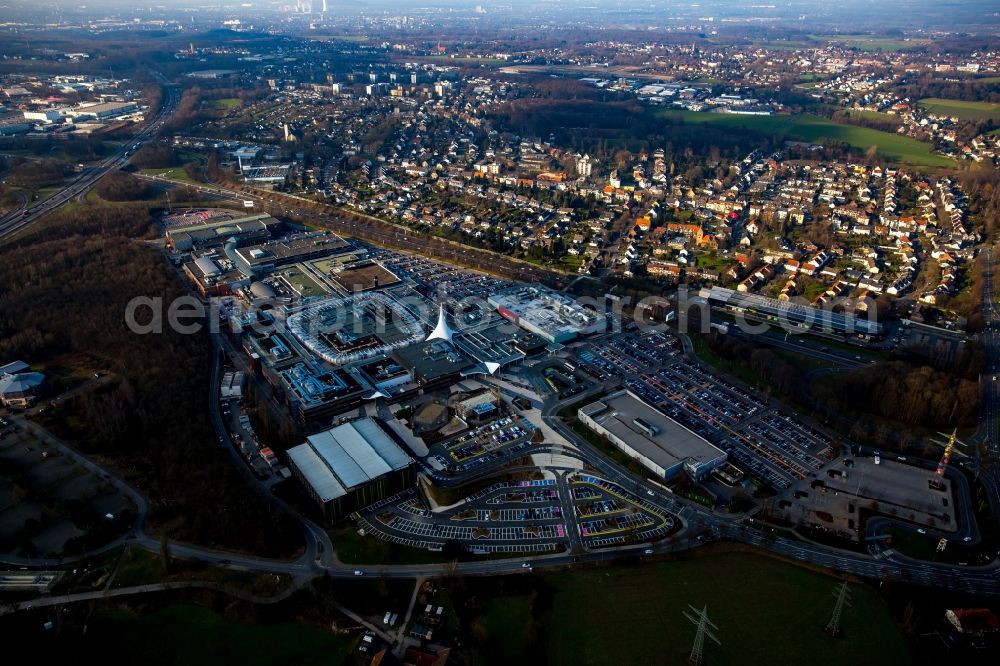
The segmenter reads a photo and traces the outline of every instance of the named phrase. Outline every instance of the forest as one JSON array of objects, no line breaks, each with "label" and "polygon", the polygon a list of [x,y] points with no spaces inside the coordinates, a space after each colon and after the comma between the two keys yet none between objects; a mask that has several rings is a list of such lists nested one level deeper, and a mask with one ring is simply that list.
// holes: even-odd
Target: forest
[{"label": "forest", "polygon": [[902,361],[887,361],[872,367],[846,373],[831,373],[823,376],[823,381],[814,382],[811,388],[815,402],[829,406],[829,410],[876,415],[905,425],[939,429],[964,428],[976,426],[981,391],[979,381],[966,379],[925,365],[915,365]]},{"label": "forest", "polygon": [[970,219],[982,233],[993,238],[997,230],[997,223],[1000,218],[1000,171],[996,167],[984,166],[977,166],[976,168],[964,171],[958,176],[963,189],[969,197],[970,207]]},{"label": "forest", "polygon": [[753,149],[770,150],[781,144],[776,137],[746,129],[707,124],[698,126],[696,130],[682,121],[664,117],[655,110],[636,101],[606,101],[572,96],[567,98],[528,98],[515,100],[507,104],[491,117],[499,128],[523,135],[545,137],[554,134],[558,143],[578,152],[590,154],[603,161],[612,161],[616,151],[625,150],[635,152],[668,146],[678,169],[703,165],[706,154],[713,162],[721,158],[741,158]]},{"label": "forest", "polygon": [[96,193],[104,200],[121,202],[128,201],[144,201],[155,197],[158,191],[152,184],[128,173],[118,171],[107,174],[96,186]]},{"label": "forest", "polygon": [[5,182],[11,186],[29,189],[36,189],[58,185],[71,171],[69,165],[64,162],[56,160],[46,160],[32,161],[24,160],[12,165]]},{"label": "forest", "polygon": [[150,498],[149,531],[174,540],[276,556],[289,555],[302,546],[297,526],[249,487],[217,442],[208,418],[210,358],[211,348],[207,334],[183,335],[166,330],[162,334],[135,335],[126,328],[123,315],[127,303],[135,296],[163,297],[165,303],[187,292],[160,254],[139,241],[157,237],[150,215],[145,209],[78,204],[50,217],[29,234],[0,247],[0,359],[21,359],[42,366],[70,356],[91,359],[87,370],[108,372],[113,381],[50,409],[45,424],[90,454],[107,461]]},{"label": "forest", "polygon": [[737,362],[759,376],[768,390],[810,410],[841,423],[870,421],[865,417],[877,417],[896,424],[900,430],[941,429],[975,427],[980,398],[978,375],[984,360],[982,347],[974,345],[946,368],[935,368],[919,358],[896,357],[851,371],[819,373],[811,377],[793,361],[765,346],[735,337],[713,333],[705,338],[712,352],[723,359]]}]

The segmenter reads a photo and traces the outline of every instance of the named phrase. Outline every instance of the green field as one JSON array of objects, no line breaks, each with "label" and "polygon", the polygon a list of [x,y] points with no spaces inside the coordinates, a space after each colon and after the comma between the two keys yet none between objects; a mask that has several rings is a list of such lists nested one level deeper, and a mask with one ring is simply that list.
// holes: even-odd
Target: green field
[{"label": "green field", "polygon": [[[826,664],[877,663],[883,666],[908,663],[907,647],[882,603],[868,586],[851,585],[852,606],[843,613],[844,638],[833,639],[823,633],[834,603],[831,592],[838,582],[831,577],[765,557],[743,553],[729,553],[683,561],[568,572],[543,576],[543,584],[551,589],[551,599],[541,623],[548,630],[535,661],[554,665],[645,664],[685,664],[695,631],[682,614],[690,605],[700,608],[706,604],[723,645],[707,645],[706,660],[712,664]],[[479,622],[497,632],[498,641],[488,641],[495,663],[517,663],[514,625],[527,623],[524,597],[497,597],[486,606]]]},{"label": "green field", "polygon": [[932,43],[932,40],[924,38],[911,39],[900,39],[895,37],[860,34],[851,35],[839,34],[831,34],[829,35],[812,35],[814,39],[841,45],[851,48],[856,48],[868,50],[889,51],[897,51],[926,46]]},{"label": "green field", "polygon": [[927,112],[939,115],[953,116],[967,120],[991,119],[995,121],[1000,121],[1000,104],[996,103],[966,101],[937,98],[924,98],[919,101],[919,105]]},{"label": "green field", "polygon": [[903,124],[899,116],[881,112],[855,109],[847,109],[847,114],[853,118],[863,119],[887,122],[891,122],[897,125]]},{"label": "green field", "polygon": [[228,111],[240,107],[242,103],[239,98],[225,98],[221,99],[213,100],[209,103],[212,108]]},{"label": "green field", "polygon": [[483,612],[472,627],[472,631],[482,637],[488,654],[502,654],[505,663],[516,664],[529,663],[525,632],[528,625],[524,620],[531,616],[531,599],[526,595],[492,598],[484,604]]},{"label": "green field", "polygon": [[463,56],[444,54],[425,56],[423,57],[429,60],[446,60],[452,63],[475,65],[501,65],[510,62],[504,59],[498,58],[474,56]]},{"label": "green field", "polygon": [[874,145],[882,156],[890,160],[918,166],[937,167],[954,167],[956,162],[944,156],[933,154],[931,145],[908,137],[867,128],[840,124],[818,116],[807,114],[792,116],[777,115],[771,116],[751,116],[704,112],[666,110],[659,113],[665,117],[680,120],[686,123],[710,123],[732,128],[743,128],[769,134],[783,136],[787,138],[819,143],[825,140],[843,142],[860,151],[864,151]]},{"label": "green field", "polygon": [[387,563],[402,564],[425,564],[442,563],[448,561],[441,553],[400,545],[371,536],[360,536],[354,526],[330,530],[330,535],[339,560],[344,563],[357,564]]},{"label": "green field", "polygon": [[172,559],[168,572],[160,555],[137,549],[127,549],[123,555],[110,587],[119,588],[166,582],[189,581],[208,582],[231,586],[248,592],[265,596],[277,594],[286,587],[290,579],[286,576],[281,576],[209,566],[186,560]]},{"label": "green field", "polygon": [[99,657],[99,663],[111,664],[177,665],[192,666],[202,665],[237,664],[243,666],[259,666],[283,664],[336,665],[343,663],[353,648],[357,636],[342,636],[302,625],[290,623],[256,626],[232,623],[209,610],[198,606],[174,605],[147,615],[137,615],[123,611],[101,611],[91,618],[84,644],[84,662],[88,662],[85,656]]},{"label": "green field", "polygon": [[189,184],[197,184],[187,173],[183,167],[167,167],[165,168],[155,168],[143,169],[139,172],[146,175],[153,175],[179,182]]}]

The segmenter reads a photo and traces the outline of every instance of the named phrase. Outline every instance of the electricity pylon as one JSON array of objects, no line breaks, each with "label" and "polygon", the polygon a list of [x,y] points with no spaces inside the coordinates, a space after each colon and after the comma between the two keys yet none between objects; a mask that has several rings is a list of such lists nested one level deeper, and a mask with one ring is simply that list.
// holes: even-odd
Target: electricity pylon
[{"label": "electricity pylon", "polygon": [[840,622],[844,605],[851,606],[849,599],[850,595],[848,588],[848,583],[845,581],[838,586],[833,593],[834,597],[837,599],[832,616],[825,629],[828,634],[835,637],[840,634]]},{"label": "electricity pylon", "polygon": [[721,643],[711,630],[718,630],[718,627],[708,619],[707,609],[707,605],[700,611],[689,605],[691,613],[684,611],[683,615],[697,627],[696,634],[688,662],[693,666],[700,666],[703,658],[705,638],[707,637],[720,646]]}]

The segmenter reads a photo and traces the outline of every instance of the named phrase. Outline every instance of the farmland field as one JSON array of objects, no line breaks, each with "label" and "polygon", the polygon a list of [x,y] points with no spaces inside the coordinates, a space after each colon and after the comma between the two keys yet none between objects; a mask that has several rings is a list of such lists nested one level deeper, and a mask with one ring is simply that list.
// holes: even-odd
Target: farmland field
[{"label": "farmland field", "polygon": [[477,598],[488,599],[472,622],[472,635],[486,656],[482,663],[524,663],[526,642],[531,644],[535,662],[555,665],[686,664],[695,630],[682,614],[691,606],[706,607],[723,645],[706,644],[706,661],[717,666],[729,664],[809,664],[813,666],[855,663],[878,664],[886,666],[909,663],[907,646],[874,589],[860,584],[850,584],[851,606],[842,617],[843,636],[834,640],[823,632],[834,606],[833,591],[839,582],[833,577],[752,553],[723,553],[679,561],[540,574],[534,588],[503,594],[513,584],[501,582],[494,588],[476,590]]},{"label": "farmland field", "polygon": [[996,103],[964,101],[938,98],[924,98],[919,101],[919,105],[926,111],[938,115],[954,116],[968,120],[992,119],[1000,122],[1000,104]]},{"label": "farmland field", "polygon": [[902,39],[890,37],[863,34],[849,35],[834,34],[832,35],[814,35],[815,39],[841,45],[850,48],[854,48],[885,51],[890,52],[900,51],[920,47],[925,47],[933,42],[929,39]]},{"label": "farmland field", "polygon": [[867,128],[841,124],[810,114],[791,116],[774,115],[770,116],[760,116],[669,110],[661,111],[662,117],[675,119],[688,123],[711,123],[733,128],[742,127],[760,132],[778,135],[788,138],[818,143],[827,140],[843,142],[860,151],[864,151],[874,145],[886,159],[916,166],[937,167],[954,167],[956,162],[944,156],[933,154],[931,145],[908,137]]},{"label": "farmland field", "polygon": [[854,109],[847,110],[847,114],[853,118],[863,119],[886,122],[891,122],[897,125],[902,124],[902,119],[898,116],[882,112]]},{"label": "farmland field", "polygon": [[244,666],[279,664],[328,664],[332,666],[343,663],[357,640],[356,636],[345,636],[293,623],[253,626],[231,623],[207,608],[177,604],[144,616],[122,611],[102,611],[93,617],[83,651],[107,664],[189,665],[206,664],[240,664]]},{"label": "farmland field", "polygon": [[681,562],[557,574],[546,579],[556,589],[547,623],[549,628],[547,664],[685,663],[694,631],[682,614],[691,605],[700,608],[706,604],[723,645],[707,645],[706,658],[713,664],[763,663],[811,664],[876,663],[884,665],[908,663],[906,645],[880,601],[870,589],[852,585],[852,608],[843,615],[844,639],[831,639],[822,632],[833,606],[833,578],[763,557],[740,554],[728,554]]}]

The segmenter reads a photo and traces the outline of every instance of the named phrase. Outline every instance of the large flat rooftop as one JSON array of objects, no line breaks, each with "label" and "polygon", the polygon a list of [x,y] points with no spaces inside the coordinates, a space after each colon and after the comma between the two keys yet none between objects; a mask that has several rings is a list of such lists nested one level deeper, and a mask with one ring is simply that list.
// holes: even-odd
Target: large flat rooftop
[{"label": "large flat rooftop", "polygon": [[628,445],[631,449],[668,471],[680,463],[692,463],[697,466],[718,461],[725,453],[703,438],[658,411],[627,391],[621,391],[584,407],[579,410],[609,433]]},{"label": "large flat rooftop", "polygon": [[330,232],[319,231],[296,234],[290,237],[272,240],[260,244],[237,248],[236,253],[252,271],[262,266],[284,265],[308,259],[316,258],[350,250],[353,246],[342,238]]},{"label": "large flat rooftop", "polygon": [[570,340],[577,336],[595,332],[603,326],[603,320],[594,312],[586,309],[565,295],[535,286],[518,286],[489,296],[488,302],[496,308],[500,314],[541,337],[549,342],[562,342]]},{"label": "large flat rooftop", "polygon": [[289,449],[288,454],[290,459],[319,498],[325,502],[341,497],[353,489],[391,472],[403,469],[411,464],[412,460],[382,429],[372,418],[362,418],[310,436],[304,444]]}]

